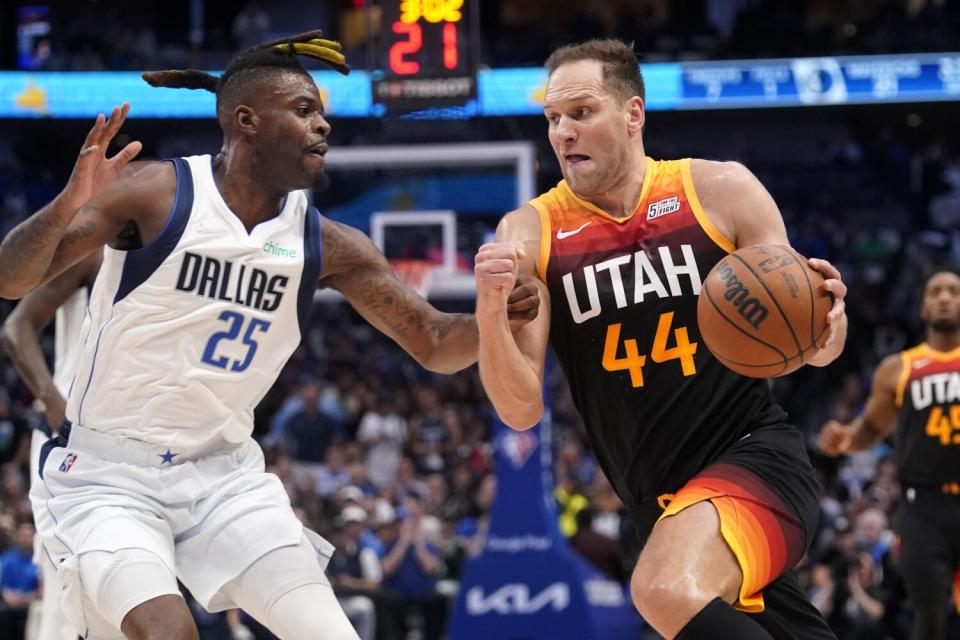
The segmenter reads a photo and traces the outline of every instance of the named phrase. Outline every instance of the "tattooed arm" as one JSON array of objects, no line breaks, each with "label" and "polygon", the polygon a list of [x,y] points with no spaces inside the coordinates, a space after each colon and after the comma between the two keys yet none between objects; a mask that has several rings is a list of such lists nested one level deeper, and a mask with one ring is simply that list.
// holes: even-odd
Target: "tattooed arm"
[{"label": "tattooed arm", "polygon": [[350,227],[323,218],[322,222],[324,263],[321,278],[327,284],[340,291],[357,311],[376,328],[396,342],[423,366],[432,371],[443,373],[454,373],[476,362],[478,339],[477,326],[473,315],[443,313],[437,310],[400,280],[395,274],[387,260],[364,234]]},{"label": "tattooed arm", "polygon": [[[100,114],[87,137],[66,187],[52,202],[13,229],[0,244],[0,273],[5,274],[0,283],[0,297],[9,298],[21,297],[109,240],[122,230],[121,225],[111,237],[103,234],[114,230],[108,221],[102,219],[95,207],[84,206],[90,198],[104,190],[124,169],[129,161],[139,153],[141,146],[139,142],[132,142],[110,159],[106,158],[106,148],[119,130],[129,110],[129,104],[115,108],[108,121]],[[85,252],[77,254],[76,247],[85,247]],[[71,257],[65,260],[63,256],[65,252]]]},{"label": "tattooed arm", "polygon": [[[30,284],[27,271],[16,258],[17,253],[30,252],[32,246],[25,230],[24,246],[17,246],[10,238],[22,227],[30,230],[29,223],[43,215],[43,209],[13,230],[0,249],[0,272],[12,274],[11,278],[0,281],[0,297],[13,299],[18,298],[42,286],[85,257],[107,245],[117,249],[127,249],[149,244],[161,231],[172,207],[176,188],[175,170],[170,162],[147,162],[125,168],[119,177],[107,186],[104,191],[80,207],[54,247],[45,271],[34,283]],[[13,263],[5,266],[3,258],[8,242],[14,245],[11,251]]]}]

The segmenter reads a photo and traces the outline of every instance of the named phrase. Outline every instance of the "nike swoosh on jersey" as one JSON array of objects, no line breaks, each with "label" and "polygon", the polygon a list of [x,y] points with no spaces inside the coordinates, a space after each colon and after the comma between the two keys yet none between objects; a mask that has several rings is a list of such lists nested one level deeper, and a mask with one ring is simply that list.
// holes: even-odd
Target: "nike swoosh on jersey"
[{"label": "nike swoosh on jersey", "polygon": [[913,362],[913,368],[918,369],[923,367],[930,363],[931,360],[928,358],[923,358],[925,359],[920,359]]},{"label": "nike swoosh on jersey", "polygon": [[588,221],[575,230],[568,231],[564,231],[560,228],[557,232],[556,237],[559,240],[575,235],[582,231],[588,225],[592,224],[592,221]]}]

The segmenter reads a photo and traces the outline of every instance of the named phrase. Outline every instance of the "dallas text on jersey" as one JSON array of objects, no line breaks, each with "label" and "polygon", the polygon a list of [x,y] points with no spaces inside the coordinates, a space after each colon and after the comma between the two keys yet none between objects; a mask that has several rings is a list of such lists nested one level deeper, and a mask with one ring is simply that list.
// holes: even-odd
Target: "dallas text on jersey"
[{"label": "dallas text on jersey", "polygon": [[[249,268],[243,263],[236,265],[231,260],[222,260],[185,251],[176,287],[177,290],[227,302],[233,302],[243,306],[269,312],[275,311],[279,307],[289,279],[286,275],[271,275],[259,268]],[[236,268],[236,278],[232,277]]]}]

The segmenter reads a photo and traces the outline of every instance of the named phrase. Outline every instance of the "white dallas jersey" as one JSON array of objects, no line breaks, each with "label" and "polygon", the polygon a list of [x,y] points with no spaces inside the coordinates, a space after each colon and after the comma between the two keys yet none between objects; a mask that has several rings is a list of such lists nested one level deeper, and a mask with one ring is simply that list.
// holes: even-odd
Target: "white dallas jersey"
[{"label": "white dallas jersey", "polygon": [[222,442],[237,443],[249,439],[253,426],[253,411],[301,340],[301,329],[318,283],[321,261],[320,217],[302,192],[290,192],[277,215],[248,231],[226,204],[214,182],[210,155],[173,159],[178,180],[175,201],[165,228],[150,246],[126,252],[105,248],[104,262],[92,292],[88,319],[89,329],[67,406],[67,419],[86,428],[186,451],[215,447]]},{"label": "white dallas jersey", "polygon": [[[53,378],[54,385],[61,395],[67,396],[79,364],[82,331],[88,302],[88,290],[85,286],[79,288],[57,309],[55,319],[55,339],[54,346],[55,352]],[[50,425],[55,429],[59,425]]]},{"label": "white dallas jersey", "polygon": [[[54,366],[52,376],[54,386],[62,396],[67,398],[78,367],[84,332],[84,325],[89,295],[87,287],[80,287],[57,309],[55,317]],[[38,398],[33,405],[35,409],[41,412],[46,408]],[[59,429],[59,425],[49,425],[55,430]]]}]

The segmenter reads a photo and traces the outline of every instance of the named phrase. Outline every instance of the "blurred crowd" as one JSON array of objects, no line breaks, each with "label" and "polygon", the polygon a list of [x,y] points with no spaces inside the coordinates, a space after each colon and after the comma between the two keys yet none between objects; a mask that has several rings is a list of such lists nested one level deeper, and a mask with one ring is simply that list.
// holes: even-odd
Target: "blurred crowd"
[{"label": "blurred crowd", "polygon": [[[480,548],[496,490],[490,438],[491,409],[485,401],[475,368],[450,377],[429,374],[342,303],[317,304],[308,336],[256,413],[256,435],[305,524],[331,539],[339,548],[329,574],[362,638],[439,638],[465,558]],[[913,149],[882,131],[867,143],[836,133],[824,145],[816,140],[794,147],[788,171],[776,151],[754,144],[733,152],[755,169],[780,204],[794,245],[804,254],[827,257],[841,268],[849,286],[850,335],[845,355],[828,370],[807,369],[774,383],[774,393],[808,437],[824,490],[820,530],[802,570],[811,598],[843,638],[906,638],[911,613],[897,574],[893,517],[899,494],[888,445],[841,461],[821,458],[811,442],[818,428],[828,417],[847,421],[861,410],[873,368],[883,356],[922,339],[917,313],[922,273],[933,262],[960,261],[960,238],[956,222],[960,164],[937,144]],[[574,547],[615,580],[627,581],[637,549],[618,499],[598,469],[559,372],[554,374],[555,472],[559,525]],[[26,607],[32,597],[29,564],[33,529],[27,497],[28,432],[39,416],[32,409],[32,399],[7,359],[0,356],[0,586],[7,613]],[[54,177],[26,175],[10,156],[5,161],[12,179],[0,184],[0,233],[52,196]],[[233,638],[227,618],[196,611],[206,637]],[[228,621],[260,638],[270,637],[251,620],[242,618]],[[453,310],[471,311],[471,301],[449,302]],[[653,132],[651,144],[684,146],[678,137],[658,143]],[[1,303],[0,316],[5,316],[12,304]]]},{"label": "blurred crowd", "polygon": [[[946,0],[860,0],[852,2],[773,0],[597,0],[587,3],[570,0],[484,0],[478,3],[482,64],[493,66],[540,66],[555,46],[592,37],[618,37],[635,42],[643,60],[783,57],[953,50],[960,19],[957,3]],[[49,70],[125,70],[187,65],[198,68],[220,68],[234,51],[317,24],[345,42],[353,66],[363,68],[378,57],[366,55],[377,45],[381,18],[375,1],[361,0],[305,4],[290,1],[230,3],[220,0],[197,0],[192,10],[169,12],[163,3],[145,0],[134,10],[120,0],[101,0],[97,2],[47,2],[50,11],[37,18],[50,24],[49,35],[35,37],[30,68]]]},{"label": "blurred crowd", "polygon": [[[439,638],[465,559],[481,546],[495,492],[490,433],[491,414],[475,368],[451,377],[430,375],[342,303],[318,303],[306,339],[256,412],[256,434],[304,523],[331,539],[339,549],[329,570],[332,580],[362,638]],[[922,340],[918,309],[923,274],[933,263],[960,263],[960,163],[950,146],[937,141],[913,145],[884,127],[858,135],[838,124],[790,134],[782,126],[757,124],[741,144],[726,147],[722,154],[742,160],[756,172],[780,204],[793,244],[801,253],[828,258],[841,269],[849,286],[850,337],[843,357],[826,370],[806,368],[773,384],[774,393],[807,437],[824,489],[820,531],[801,570],[811,598],[843,638],[906,638],[911,612],[896,571],[895,510],[899,494],[888,445],[839,461],[820,457],[812,438],[826,419],[850,420],[862,408],[873,369],[882,357]],[[574,547],[615,580],[627,581],[637,549],[619,501],[599,471],[558,369],[553,370],[555,472],[559,525]],[[31,426],[38,418],[30,395],[5,357],[0,356],[0,579],[4,612],[22,611],[32,598],[29,557],[33,529],[27,499],[27,443]],[[55,171],[29,171],[14,147],[0,161],[0,235],[51,198],[65,177]],[[703,137],[663,126],[650,128],[647,146],[655,156],[720,155]],[[195,609],[206,638],[270,637],[250,619],[209,615]],[[445,302],[453,311],[472,311],[471,300]],[[547,189],[554,177],[544,161],[540,186]],[[51,334],[43,335],[44,348],[52,354]],[[230,628],[248,630],[253,636],[231,635]],[[0,318],[13,306],[2,301]],[[792,149],[788,159],[780,151],[784,144]]]},{"label": "blurred crowd", "polygon": [[[800,570],[810,597],[843,640],[906,639],[912,613],[897,572],[896,507],[900,497],[889,445],[837,461],[821,457],[812,443],[818,428],[831,417],[847,422],[863,408],[873,370],[882,358],[923,339],[918,312],[923,273],[933,264],[960,264],[960,157],[957,146],[936,133],[916,140],[891,127],[824,122],[805,128],[789,121],[753,122],[749,130],[729,119],[688,127],[664,127],[656,114],[646,135],[649,153],[657,157],[697,156],[740,160],[755,171],[780,205],[794,247],[805,255],[827,258],[840,268],[848,285],[849,338],[844,355],[827,370],[807,368],[772,384],[774,393],[807,437],[824,492],[820,530]],[[317,304],[307,337],[256,412],[255,433],[303,521],[339,547],[328,573],[362,639],[440,638],[464,563],[482,544],[496,490],[490,436],[491,414],[475,368],[451,377],[430,375],[341,303]],[[483,0],[481,9],[486,60],[495,66],[540,64],[554,44],[605,34],[634,39],[647,60],[944,50],[956,47],[945,38],[959,29],[957,4],[943,0],[864,0],[849,3],[807,2],[799,12],[795,3],[776,0],[660,0],[581,3]],[[191,45],[187,32],[144,6],[141,19],[102,19],[112,30],[101,30],[91,3],[63,3],[57,19],[64,36],[51,42],[43,69],[121,69],[179,65],[197,59],[216,69],[232,51],[297,28],[286,2],[238,5],[208,1],[203,40]],[[613,579],[626,582],[638,550],[621,504],[598,468],[557,367],[552,381],[557,522],[572,546]],[[30,395],[4,354],[0,358],[0,630],[18,622],[39,592],[31,563],[33,526],[26,496],[29,430],[39,418]],[[0,141],[0,237],[55,195],[66,178],[78,133],[56,152],[24,135],[19,143]],[[271,637],[245,616],[212,616],[194,608],[203,639]],[[541,189],[549,188],[559,176],[541,139]],[[542,125],[520,122],[511,134],[542,139]],[[314,9],[319,19],[335,25],[336,9]],[[446,302],[451,310],[470,312],[471,300]],[[724,131],[722,141],[702,133],[707,127]],[[52,355],[52,332],[41,338],[46,352]],[[13,306],[0,300],[0,320]],[[960,638],[960,623],[954,616],[952,637]],[[364,3],[343,2],[342,14]]]}]

